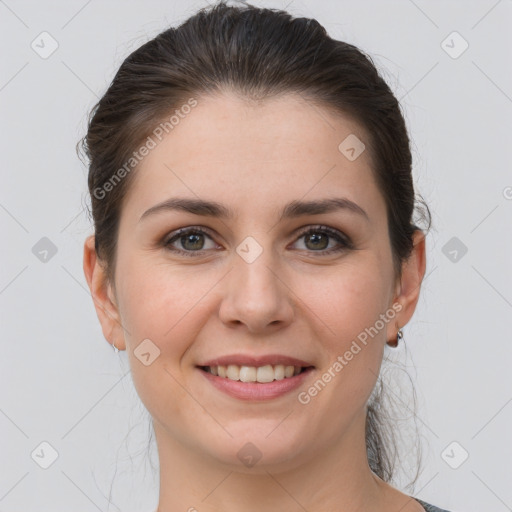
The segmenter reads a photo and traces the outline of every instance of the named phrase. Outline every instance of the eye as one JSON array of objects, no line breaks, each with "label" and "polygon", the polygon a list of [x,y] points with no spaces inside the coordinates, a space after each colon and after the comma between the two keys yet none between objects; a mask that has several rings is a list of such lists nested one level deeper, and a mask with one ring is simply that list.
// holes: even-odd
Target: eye
[{"label": "eye", "polygon": [[[208,249],[208,247],[205,248],[205,237],[206,237],[213,242],[212,238],[207,233],[203,228],[189,227],[178,230],[172,237],[171,237],[164,241],[164,246],[171,251],[188,256],[193,256],[193,252],[201,252]],[[217,247],[215,243],[213,243],[213,248]],[[179,247],[173,245],[178,243]]]},{"label": "eye", "polygon": [[[341,232],[327,226],[314,226],[304,230],[299,234],[295,244],[304,239],[303,245],[305,249],[300,248],[298,249],[316,253],[321,256],[352,249],[353,245],[349,237],[348,237]],[[201,254],[209,249],[215,249],[220,247],[213,240],[211,235],[204,228],[196,226],[190,226],[171,233],[171,236],[165,239],[162,244],[168,250],[178,254],[192,257]],[[329,241],[337,242],[333,246],[329,247]],[[212,245],[208,247],[208,239]]]},{"label": "eye", "polygon": [[[345,235],[339,231],[327,226],[317,226],[315,227],[311,227],[304,231],[299,236],[298,241],[304,238],[304,246],[312,252],[318,252],[324,255],[334,253],[353,248],[353,245],[350,239]],[[338,243],[329,248],[329,239],[333,240]]]}]

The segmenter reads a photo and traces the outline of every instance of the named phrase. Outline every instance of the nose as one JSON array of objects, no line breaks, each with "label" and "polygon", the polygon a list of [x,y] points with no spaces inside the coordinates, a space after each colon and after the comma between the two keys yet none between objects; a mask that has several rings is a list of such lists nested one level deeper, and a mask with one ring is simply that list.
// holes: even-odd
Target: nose
[{"label": "nose", "polygon": [[294,315],[293,296],[290,285],[286,283],[286,279],[272,255],[270,250],[264,250],[256,260],[249,263],[237,254],[234,257],[233,267],[226,277],[221,305],[219,311],[219,317],[224,324],[231,328],[244,326],[247,331],[254,334],[259,333],[264,334],[283,328],[291,323]]}]

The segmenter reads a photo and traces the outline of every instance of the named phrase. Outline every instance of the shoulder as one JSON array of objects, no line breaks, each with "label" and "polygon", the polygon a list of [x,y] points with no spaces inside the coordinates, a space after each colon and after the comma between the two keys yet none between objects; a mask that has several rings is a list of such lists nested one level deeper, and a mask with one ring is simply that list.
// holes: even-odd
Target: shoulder
[{"label": "shoulder", "polygon": [[415,498],[416,500],[417,501],[422,505],[426,512],[449,512],[449,511],[437,507],[433,505],[423,501],[417,498]]}]

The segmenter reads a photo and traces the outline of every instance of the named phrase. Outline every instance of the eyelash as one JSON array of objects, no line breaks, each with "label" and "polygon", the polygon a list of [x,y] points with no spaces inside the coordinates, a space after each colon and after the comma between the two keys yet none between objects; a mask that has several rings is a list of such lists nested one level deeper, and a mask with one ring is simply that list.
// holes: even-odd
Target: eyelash
[{"label": "eyelash", "polygon": [[[334,248],[318,251],[306,251],[308,252],[319,253],[320,256],[328,255],[346,250],[354,249],[351,241],[347,236],[336,230],[324,225],[319,225],[305,229],[298,234],[296,241],[305,236],[314,233],[323,233],[334,239],[339,243],[341,247]],[[163,246],[169,251],[189,257],[194,257],[197,255],[201,255],[209,249],[204,249],[193,251],[187,251],[170,246],[172,243],[177,240],[188,234],[203,234],[212,238],[208,231],[198,226],[191,226],[176,231],[171,238],[164,239]]]}]

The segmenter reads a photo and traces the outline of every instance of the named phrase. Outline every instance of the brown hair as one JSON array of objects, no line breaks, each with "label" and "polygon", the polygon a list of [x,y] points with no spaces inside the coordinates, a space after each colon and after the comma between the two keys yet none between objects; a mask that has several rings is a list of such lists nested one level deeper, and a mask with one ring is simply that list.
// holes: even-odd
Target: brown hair
[{"label": "brown hair", "polygon": [[[87,136],[80,142],[89,162],[88,188],[91,195],[96,253],[105,266],[108,278],[114,283],[117,237],[121,209],[135,172],[129,172],[104,194],[106,184],[128,161],[136,148],[150,135],[156,125],[195,95],[201,96],[229,89],[249,99],[263,99],[282,93],[295,92],[322,108],[348,115],[364,128],[367,139],[365,143],[371,157],[373,173],[386,203],[389,233],[396,276],[400,275],[401,264],[411,253],[413,246],[413,232],[419,228],[413,222],[415,207],[430,221],[428,207],[415,196],[412,175],[412,160],[406,126],[397,100],[369,57],[353,45],[330,38],[325,29],[315,19],[295,18],[283,10],[259,8],[246,4],[234,7],[221,2],[215,6],[201,9],[177,28],[168,28],[130,54],[123,62],[108,89],[90,113]],[[372,471],[388,482],[393,474],[393,460],[377,402],[368,405],[366,436],[368,459]]]}]

